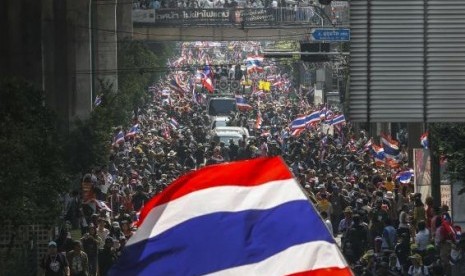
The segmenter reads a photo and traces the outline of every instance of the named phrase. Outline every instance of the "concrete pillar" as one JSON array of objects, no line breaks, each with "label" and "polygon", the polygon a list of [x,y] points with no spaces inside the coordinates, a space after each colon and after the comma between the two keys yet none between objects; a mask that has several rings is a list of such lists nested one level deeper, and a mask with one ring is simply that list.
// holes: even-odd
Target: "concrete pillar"
[{"label": "concrete pillar", "polygon": [[132,38],[133,31],[132,12],[132,6],[128,1],[120,0],[117,5],[117,23],[118,37],[118,41],[127,40],[133,39]]},{"label": "concrete pillar", "polygon": [[118,91],[117,59],[117,18],[116,14],[117,4],[117,0],[96,0],[95,2],[94,24],[93,28],[94,34],[94,39],[95,45],[94,52],[95,87],[95,93],[99,94],[108,89],[114,92]]},{"label": "concrete pillar", "polygon": [[408,143],[409,167],[413,168],[413,160],[414,158],[413,153],[413,149],[416,148],[421,148],[420,139],[421,136],[424,131],[424,128],[423,123],[409,123],[407,124],[408,136]]},{"label": "concrete pillar", "polygon": [[41,36],[41,1],[11,0],[2,0],[0,4],[0,30],[3,38],[0,44],[0,76],[11,76],[22,77],[37,84],[40,89],[42,81]]},{"label": "concrete pillar", "polygon": [[88,118],[92,110],[93,102],[93,93],[92,42],[92,16],[94,5],[92,5],[92,0],[67,0],[67,20],[70,28],[69,37],[72,42],[69,46],[68,54],[69,62],[69,72],[71,116],[73,119],[77,118],[84,119]]},{"label": "concrete pillar", "polygon": [[[54,6],[54,0],[42,0],[42,28],[41,32],[42,36],[41,40],[42,58],[42,87],[45,92],[46,90],[46,103],[56,111],[60,118],[67,118],[67,111],[65,112],[59,105],[55,83],[55,57],[56,53],[55,48],[55,25],[58,18],[55,17]],[[62,94],[65,91],[61,91]]]}]

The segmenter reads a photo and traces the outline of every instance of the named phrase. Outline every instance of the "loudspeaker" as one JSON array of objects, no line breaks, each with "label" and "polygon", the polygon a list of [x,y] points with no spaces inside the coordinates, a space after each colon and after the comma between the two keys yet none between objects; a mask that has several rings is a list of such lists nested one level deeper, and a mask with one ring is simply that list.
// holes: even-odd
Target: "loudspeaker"
[{"label": "loudspeaker", "polygon": [[231,80],[230,85],[231,92],[236,92],[241,90],[241,86],[240,81],[232,81]]}]

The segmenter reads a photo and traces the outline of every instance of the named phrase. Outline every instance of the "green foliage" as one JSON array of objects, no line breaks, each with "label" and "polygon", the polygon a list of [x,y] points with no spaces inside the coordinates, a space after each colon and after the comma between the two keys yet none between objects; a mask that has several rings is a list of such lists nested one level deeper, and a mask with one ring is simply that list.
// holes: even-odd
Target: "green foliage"
[{"label": "green foliage", "polygon": [[119,77],[119,94],[124,94],[129,102],[123,104],[129,104],[133,110],[142,104],[148,99],[147,88],[148,85],[155,80],[155,75],[154,68],[156,68],[159,62],[158,57],[140,42],[134,41],[129,41],[127,42],[122,42],[119,46],[118,56],[119,70],[118,79]]},{"label": "green foliage", "polygon": [[[447,158],[448,172],[452,182],[461,181],[465,182],[465,123],[437,123],[431,124],[430,131],[430,135],[434,135],[436,138],[435,140],[438,144],[438,153]],[[459,193],[461,194],[465,192],[465,185]]]},{"label": "green foliage", "polygon": [[44,93],[25,81],[9,79],[0,79],[0,150],[2,154],[0,161],[0,185],[1,189],[0,198],[2,205],[0,212],[0,221],[11,221],[14,225],[23,224],[29,224],[37,222],[44,223],[51,223],[53,219],[57,217],[60,211],[58,201],[59,193],[65,190],[68,184],[67,177],[63,170],[62,161],[62,149],[60,145],[56,128],[56,117],[44,104]]},{"label": "green foliage", "polygon": [[[147,87],[155,81],[160,71],[156,68],[164,67],[167,60],[159,57],[144,44],[137,41],[123,41],[118,46],[118,91],[115,93],[106,83],[101,83],[102,91],[98,91],[97,94],[102,95],[102,104],[95,108],[89,119],[82,121],[76,121],[75,126],[71,133],[67,148],[69,169],[75,174],[87,172],[97,166],[101,166],[107,164],[111,148],[110,143],[113,137],[115,126],[128,126],[131,122],[132,114],[137,114],[137,108],[145,103],[151,98],[147,91]],[[164,49],[160,49],[160,53],[165,53]]]}]

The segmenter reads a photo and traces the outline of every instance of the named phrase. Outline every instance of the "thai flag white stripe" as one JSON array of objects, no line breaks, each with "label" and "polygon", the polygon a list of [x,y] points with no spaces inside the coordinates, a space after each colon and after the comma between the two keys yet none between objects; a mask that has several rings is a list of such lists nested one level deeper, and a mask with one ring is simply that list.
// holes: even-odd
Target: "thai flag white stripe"
[{"label": "thai flag white stripe", "polygon": [[[158,235],[178,224],[198,216],[218,212],[235,212],[253,209],[262,210],[271,208],[290,201],[301,200],[307,200],[303,192],[294,185],[298,185],[294,179],[286,179],[288,180],[271,181],[258,186],[247,187],[241,186],[221,186],[205,189],[191,193],[162,205],[153,208],[148,214],[143,223],[136,233],[128,240],[127,245],[130,245]],[[231,202],[238,203],[231,206]]]},{"label": "thai flag white stripe", "polygon": [[[276,275],[287,275],[303,271],[314,270],[325,268],[344,268],[348,265],[344,262],[344,258],[340,253],[336,244],[332,244],[325,241],[315,241],[290,247],[285,250],[278,253],[260,262],[237,267],[234,267],[206,275],[216,276],[239,275],[245,275],[249,276],[256,275],[265,275],[269,276]],[[335,256],[341,256],[338,258]]]}]

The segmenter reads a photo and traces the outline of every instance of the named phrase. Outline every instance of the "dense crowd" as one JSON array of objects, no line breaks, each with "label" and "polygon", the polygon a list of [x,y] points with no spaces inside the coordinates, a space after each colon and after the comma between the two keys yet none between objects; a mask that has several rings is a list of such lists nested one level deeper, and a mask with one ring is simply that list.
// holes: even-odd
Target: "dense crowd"
[{"label": "dense crowd", "polygon": [[[187,73],[174,70],[168,74],[167,79],[149,87],[153,102],[140,107],[130,126],[115,129],[110,161],[83,176],[81,190],[75,190],[65,197],[64,216],[67,222],[57,239],[49,243],[49,252],[42,263],[46,271],[61,271],[68,265],[72,275],[105,275],[133,234],[139,211],[151,197],[161,192],[176,178],[186,172],[209,165],[264,156],[282,156],[334,236],[340,235],[342,252],[356,275],[462,275],[465,270],[465,241],[449,227],[452,223],[447,206],[434,206],[430,196],[423,202],[420,194],[414,193],[412,181],[398,176],[408,170],[405,144],[393,163],[380,165],[375,162],[369,144],[374,140],[363,131],[355,131],[349,122],[331,126],[331,118],[341,113],[335,107],[313,104],[313,90],[294,87],[291,76],[271,61],[263,61],[263,70],[248,72],[240,67],[211,66],[212,74],[217,78],[238,79],[253,86],[250,90],[235,91],[245,97],[252,108],[230,113],[228,125],[247,127],[254,138],[225,143],[216,141],[210,132],[211,120],[205,109],[205,92],[197,94],[198,81],[196,72]],[[227,45],[214,45],[223,49],[219,51],[207,43],[182,43],[179,58],[171,62],[169,66],[201,64],[201,59],[220,62],[235,56],[237,60],[245,59],[247,52],[261,52],[260,43],[238,42]],[[297,117],[320,110],[320,120],[296,131],[291,122]],[[268,91],[259,90],[255,84],[265,79],[273,84]],[[71,229],[80,229],[82,238],[73,241],[70,234]]]},{"label": "dense crowd", "polygon": [[296,6],[301,7],[313,5],[314,1],[299,0],[301,1],[273,0],[178,0],[137,0],[133,2],[133,9],[148,9],[171,8],[233,8],[237,7],[246,8],[279,8],[283,7],[287,8],[291,8]]}]

